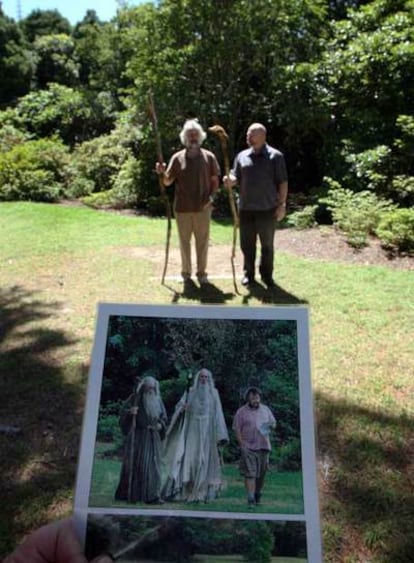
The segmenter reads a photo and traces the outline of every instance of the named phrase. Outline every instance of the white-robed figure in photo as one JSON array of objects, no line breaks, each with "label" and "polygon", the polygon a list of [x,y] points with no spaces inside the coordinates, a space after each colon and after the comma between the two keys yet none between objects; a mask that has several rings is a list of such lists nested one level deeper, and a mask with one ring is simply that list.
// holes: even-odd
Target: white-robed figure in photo
[{"label": "white-robed figure in photo", "polygon": [[222,486],[221,455],[218,448],[228,442],[229,438],[225,422],[219,394],[214,385],[212,373],[203,367],[195,376],[193,385],[181,398],[177,404],[169,427],[166,435],[163,458],[165,474],[162,496],[167,500],[178,500],[190,502],[207,501],[215,499]]}]

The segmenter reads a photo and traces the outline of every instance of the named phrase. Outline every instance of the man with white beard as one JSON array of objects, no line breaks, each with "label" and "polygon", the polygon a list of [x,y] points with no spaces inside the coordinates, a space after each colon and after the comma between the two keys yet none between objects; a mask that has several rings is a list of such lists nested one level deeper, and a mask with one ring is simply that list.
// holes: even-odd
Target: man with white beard
[{"label": "man with white beard", "polygon": [[139,384],[135,393],[128,398],[120,418],[121,429],[126,438],[120,480],[114,498],[132,503],[143,502],[150,504],[157,504],[162,503],[160,494],[161,486],[161,441],[165,433],[167,418],[165,409],[159,393],[159,384],[153,377],[147,376]]},{"label": "man with white beard", "polygon": [[214,385],[211,372],[204,367],[195,375],[194,384],[182,397],[177,405],[166,435],[164,454],[164,464],[166,471],[162,493],[164,498],[170,500],[179,500],[189,502],[208,502],[216,497],[222,486],[221,464],[219,451],[218,447],[227,443],[229,439],[219,395]]},{"label": "man with white beard", "polygon": [[212,206],[216,192],[219,186],[219,166],[216,158],[213,153],[200,147],[207,136],[197,119],[192,119],[185,122],[180,135],[180,140],[185,148],[173,154],[167,167],[165,163],[156,162],[156,171],[162,178],[165,187],[175,183],[175,189],[174,208],[179,238],[181,258],[181,273],[184,283],[191,283],[192,268],[191,259],[191,239],[194,234],[197,265],[196,277],[201,285],[208,283],[207,270],[207,259],[209,240],[209,234]]}]

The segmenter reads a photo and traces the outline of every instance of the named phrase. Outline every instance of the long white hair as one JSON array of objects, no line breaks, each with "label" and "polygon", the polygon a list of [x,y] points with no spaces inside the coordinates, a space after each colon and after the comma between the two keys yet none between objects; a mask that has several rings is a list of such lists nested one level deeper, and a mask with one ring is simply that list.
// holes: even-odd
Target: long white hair
[{"label": "long white hair", "polygon": [[144,387],[148,384],[153,384],[155,387],[155,392],[158,397],[160,396],[159,383],[154,377],[150,376],[146,376],[139,382],[136,389],[136,393],[139,394],[143,392],[144,392]]},{"label": "long white hair", "polygon": [[205,139],[206,139],[207,135],[206,133],[200,124],[197,119],[192,119],[186,121],[179,135],[182,145],[186,146],[186,136],[188,131],[193,130],[197,130],[199,134],[199,138],[200,146]]}]

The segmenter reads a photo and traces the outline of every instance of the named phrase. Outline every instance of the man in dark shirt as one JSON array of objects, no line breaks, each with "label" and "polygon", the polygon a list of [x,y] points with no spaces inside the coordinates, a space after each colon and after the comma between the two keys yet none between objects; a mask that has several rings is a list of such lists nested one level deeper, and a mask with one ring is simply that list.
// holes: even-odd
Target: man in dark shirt
[{"label": "man in dark shirt", "polygon": [[248,127],[246,139],[249,148],[242,151],[236,156],[233,167],[229,175],[223,178],[225,186],[229,189],[237,183],[240,189],[239,210],[240,242],[244,260],[244,275],[241,283],[247,286],[255,281],[256,246],[258,236],[261,244],[261,256],[259,270],[262,280],[268,288],[276,286],[273,277],[274,243],[275,222],[282,220],[286,213],[286,205],[288,190],[287,172],[283,154],[266,143],[266,129],[261,123],[253,123]]},{"label": "man in dark shirt", "polygon": [[197,120],[187,120],[180,134],[180,140],[186,148],[173,154],[167,168],[164,163],[156,163],[156,172],[162,175],[164,185],[169,186],[175,182],[176,186],[174,208],[180,244],[181,260],[181,274],[184,282],[189,281],[192,273],[191,254],[191,238],[194,234],[195,241],[197,265],[197,277],[200,284],[208,283],[207,272],[207,259],[211,213],[215,194],[219,185],[219,166],[213,153],[200,147],[206,136],[206,134]]}]

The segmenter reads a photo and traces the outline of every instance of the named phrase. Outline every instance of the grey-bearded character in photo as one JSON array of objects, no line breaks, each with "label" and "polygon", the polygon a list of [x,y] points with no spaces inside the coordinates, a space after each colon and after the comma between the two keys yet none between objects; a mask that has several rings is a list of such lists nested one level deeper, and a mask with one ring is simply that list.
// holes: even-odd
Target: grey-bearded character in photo
[{"label": "grey-bearded character in photo", "polygon": [[211,372],[203,367],[195,376],[193,386],[182,397],[177,405],[166,435],[164,455],[164,464],[166,472],[165,483],[163,487],[163,495],[164,499],[192,502],[202,501],[207,502],[215,498],[222,487],[222,478],[221,459],[219,447],[227,443],[229,439],[219,394],[215,387]]},{"label": "grey-bearded character in photo", "polygon": [[123,433],[126,437],[120,480],[115,495],[115,500],[122,500],[133,503],[140,502],[152,504],[161,503],[161,462],[162,438],[165,434],[167,419],[165,408],[160,396],[159,383],[152,377],[146,376],[138,385],[135,393],[128,398],[120,418],[120,426]]},{"label": "grey-bearded character in photo", "polygon": [[240,474],[244,476],[247,495],[248,507],[251,508],[260,503],[266,473],[268,468],[271,445],[269,436],[271,431],[276,425],[276,421],[270,409],[265,405],[261,403],[261,394],[259,389],[255,387],[249,387],[245,394],[246,404],[239,408],[234,416],[233,427],[241,451],[240,466]]},{"label": "grey-bearded character in photo", "polygon": [[191,239],[194,234],[197,265],[196,277],[201,285],[208,283],[207,270],[207,260],[209,240],[210,223],[214,198],[219,186],[219,179],[220,169],[216,158],[213,153],[200,147],[207,136],[200,123],[195,119],[186,121],[180,134],[180,139],[185,148],[172,156],[167,168],[165,163],[156,162],[156,172],[161,175],[163,184],[168,187],[175,182],[175,194],[174,209],[179,239],[181,258],[181,274],[184,282],[190,282],[192,273],[191,252]]}]

